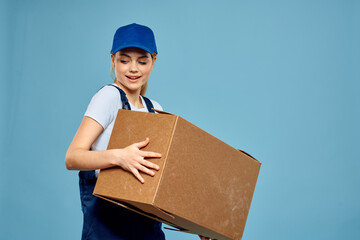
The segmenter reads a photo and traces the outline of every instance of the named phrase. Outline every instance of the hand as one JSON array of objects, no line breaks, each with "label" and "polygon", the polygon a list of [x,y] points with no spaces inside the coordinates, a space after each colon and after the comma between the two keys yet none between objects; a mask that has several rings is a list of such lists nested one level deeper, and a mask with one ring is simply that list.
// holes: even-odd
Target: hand
[{"label": "hand", "polygon": [[141,175],[140,175],[139,171],[143,172],[151,176],[155,176],[155,172],[149,169],[160,170],[159,166],[149,161],[145,160],[145,158],[160,158],[162,154],[153,152],[145,151],[141,151],[140,149],[148,145],[149,141],[149,138],[145,138],[147,139],[141,142],[135,143],[123,149],[115,149],[120,151],[115,151],[117,162],[115,164],[121,167],[125,170],[131,172],[141,183],[145,182]]}]

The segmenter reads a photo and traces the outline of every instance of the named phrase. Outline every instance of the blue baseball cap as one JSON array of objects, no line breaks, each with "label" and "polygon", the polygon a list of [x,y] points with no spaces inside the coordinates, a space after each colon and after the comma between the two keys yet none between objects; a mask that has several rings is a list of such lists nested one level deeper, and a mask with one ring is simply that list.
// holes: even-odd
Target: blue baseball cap
[{"label": "blue baseball cap", "polygon": [[145,50],[151,54],[155,52],[157,55],[157,50],[155,41],[154,32],[148,27],[134,23],[118,28],[115,33],[112,46],[111,53],[115,54],[117,52],[122,49],[130,47],[136,47]]}]

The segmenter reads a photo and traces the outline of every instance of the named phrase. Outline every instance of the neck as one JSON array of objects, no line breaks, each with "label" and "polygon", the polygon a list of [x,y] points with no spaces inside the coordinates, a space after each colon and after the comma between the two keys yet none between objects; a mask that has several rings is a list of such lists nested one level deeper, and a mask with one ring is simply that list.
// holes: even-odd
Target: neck
[{"label": "neck", "polygon": [[141,100],[140,95],[141,89],[139,89],[135,91],[131,91],[127,89],[117,82],[115,82],[116,85],[125,92],[126,96],[126,97],[131,104],[137,108],[142,108],[144,107]]}]

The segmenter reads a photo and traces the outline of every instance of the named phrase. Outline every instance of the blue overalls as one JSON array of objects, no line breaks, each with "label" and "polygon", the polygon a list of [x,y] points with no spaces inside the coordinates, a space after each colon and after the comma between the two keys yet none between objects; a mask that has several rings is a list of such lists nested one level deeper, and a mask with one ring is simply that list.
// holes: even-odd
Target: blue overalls
[{"label": "blue overalls", "polygon": [[[92,171],[79,171],[79,177],[80,193],[82,208],[84,219],[82,234],[82,240],[135,240],[140,239],[159,240],[165,240],[165,236],[161,228],[161,223],[136,213],[112,203],[97,197],[92,194],[96,183],[97,178],[94,170]],[[123,109],[131,110],[129,103],[124,92],[119,88],[113,85],[108,85],[116,87],[119,90],[123,107]],[[153,106],[150,100],[144,97],[143,97],[149,112],[153,112]]]}]

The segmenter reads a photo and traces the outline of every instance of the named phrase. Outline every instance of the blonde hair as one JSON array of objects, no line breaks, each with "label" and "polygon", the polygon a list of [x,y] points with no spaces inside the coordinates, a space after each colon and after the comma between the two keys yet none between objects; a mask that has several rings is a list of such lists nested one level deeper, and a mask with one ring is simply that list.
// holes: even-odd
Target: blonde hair
[{"label": "blonde hair", "polygon": [[[148,85],[148,81],[143,85],[142,86],[140,91],[140,95],[142,96],[145,96]],[[114,82],[116,81],[116,77],[114,73],[114,67],[112,63],[111,64],[110,73],[111,77],[114,81]],[[152,59],[156,58],[157,56],[157,55],[155,52],[151,54]]]}]

